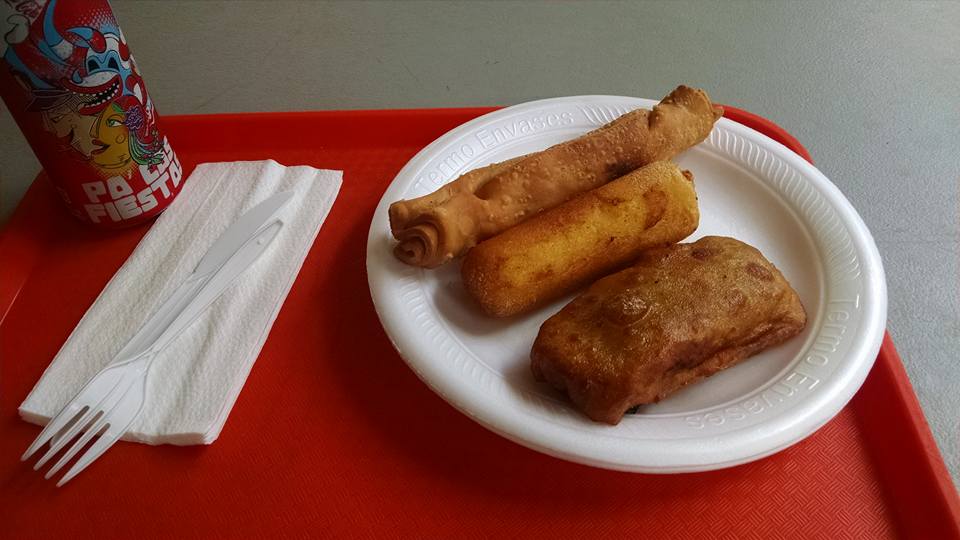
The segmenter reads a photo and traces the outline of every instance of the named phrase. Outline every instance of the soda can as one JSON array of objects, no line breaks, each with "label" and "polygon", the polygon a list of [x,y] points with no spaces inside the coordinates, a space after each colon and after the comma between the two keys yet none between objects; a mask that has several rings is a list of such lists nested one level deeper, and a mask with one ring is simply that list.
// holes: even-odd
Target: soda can
[{"label": "soda can", "polygon": [[144,222],[160,214],[173,200],[182,185],[182,166],[159,125],[157,113],[126,41],[107,0],[0,0],[0,34],[3,38],[0,66],[0,95],[68,209],[76,217],[99,228],[117,228]]}]

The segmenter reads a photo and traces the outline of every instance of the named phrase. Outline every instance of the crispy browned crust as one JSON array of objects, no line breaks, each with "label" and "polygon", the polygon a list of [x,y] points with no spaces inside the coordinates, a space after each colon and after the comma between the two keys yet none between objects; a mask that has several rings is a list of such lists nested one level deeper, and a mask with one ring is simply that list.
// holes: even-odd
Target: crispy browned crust
[{"label": "crispy browned crust", "polygon": [[642,250],[671,244],[683,239],[696,229],[700,217],[691,175],[670,162],[663,161],[653,163],[566,202],[481,243],[468,252],[461,270],[464,286],[485,313],[500,318],[524,312],[576,289],[633,261]]},{"label": "crispy browned crust", "polygon": [[737,240],[724,237],[706,237],[692,244],[682,244],[646,251],[636,265],[600,280],[542,325],[531,352],[533,376],[567,393],[579,409],[594,420],[616,425],[630,407],[658,401],[682,387],[716,373],[803,331],[807,318],[798,296],[781,274],[758,250]]},{"label": "crispy browned crust", "polygon": [[595,188],[639,167],[656,161],[669,159],[706,138],[722,111],[713,106],[705,91],[680,85],[651,110],[636,110],[576,139],[556,145],[545,150],[469,172],[431,194],[416,199],[394,202],[389,209],[391,230],[398,243],[394,254],[409,265],[435,267],[463,254],[474,245],[578,194]]}]

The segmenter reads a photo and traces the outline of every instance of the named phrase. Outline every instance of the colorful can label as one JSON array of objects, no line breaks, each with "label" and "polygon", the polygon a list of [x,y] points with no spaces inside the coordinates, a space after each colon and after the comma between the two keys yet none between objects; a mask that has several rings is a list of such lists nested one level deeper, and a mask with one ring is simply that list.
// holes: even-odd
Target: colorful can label
[{"label": "colorful can label", "polygon": [[80,219],[100,227],[115,228],[145,221],[160,213],[179,192],[183,177],[179,160],[158,125],[157,113],[107,0],[0,0],[0,31],[3,53],[0,63],[0,94],[60,195],[72,213]]}]

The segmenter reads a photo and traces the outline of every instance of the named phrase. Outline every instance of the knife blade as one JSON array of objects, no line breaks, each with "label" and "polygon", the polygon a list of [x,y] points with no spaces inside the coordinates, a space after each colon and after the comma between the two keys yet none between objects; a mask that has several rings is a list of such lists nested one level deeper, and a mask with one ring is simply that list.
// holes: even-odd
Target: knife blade
[{"label": "knife blade", "polygon": [[277,219],[263,227],[243,245],[208,279],[184,308],[157,339],[149,349],[155,353],[160,351],[164,348],[195,320],[208,306],[214,302],[235,279],[241,274],[266,250],[276,237],[283,226],[283,222]]}]

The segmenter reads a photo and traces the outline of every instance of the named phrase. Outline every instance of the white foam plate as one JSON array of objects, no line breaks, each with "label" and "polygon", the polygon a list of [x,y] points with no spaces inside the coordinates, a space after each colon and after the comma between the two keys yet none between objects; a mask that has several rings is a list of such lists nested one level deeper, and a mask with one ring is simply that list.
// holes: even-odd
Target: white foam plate
[{"label": "white foam plate", "polygon": [[456,408],[488,428],[523,445],[557,457],[594,466],[629,471],[661,473],[719,469],[764,457],[799,441],[831,419],[857,391],[871,367],[881,343],[886,317],[886,288],[881,262],[871,235],[850,203],[819,170],[774,140],[733,121],[720,118],[707,140],[677,157],[677,164],[694,172],[701,213],[700,227],[687,241],[707,235],[733,236],[760,249],[782,272],[798,292],[808,313],[808,325],[803,334],[623,419],[617,427],[593,423],[570,406],[564,396],[533,379],[529,366],[529,351],[542,322],[572,298],[565,298],[526,316],[497,321],[480,314],[462,289],[458,262],[430,271],[407,266],[394,257],[387,212],[390,202],[426,195],[470,169],[542,149],[585,133],[630,110],[655,105],[653,100],[610,96],[576,96],[530,102],[489,113],[452,130],[419,152],[398,174],[381,199],[368,234],[367,268],[370,290],[382,324],[401,356],[426,384]]}]

